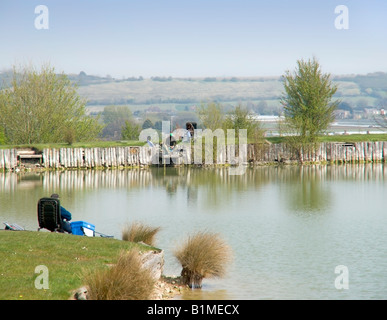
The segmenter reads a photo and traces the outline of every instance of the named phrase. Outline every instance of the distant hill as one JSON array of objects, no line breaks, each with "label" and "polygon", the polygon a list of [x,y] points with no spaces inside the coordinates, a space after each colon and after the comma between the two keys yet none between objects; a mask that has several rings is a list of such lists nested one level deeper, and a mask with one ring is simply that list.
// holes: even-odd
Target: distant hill
[{"label": "distant hill", "polygon": [[[188,104],[196,104],[209,101],[226,102],[234,101],[238,102],[259,101],[264,100],[270,102],[278,101],[283,91],[283,86],[280,77],[274,78],[241,78],[237,77],[227,78],[165,78],[156,77],[149,79],[127,79],[117,80],[113,79],[109,81],[104,78],[99,79],[98,81],[80,86],[79,91],[81,95],[87,97],[90,105],[123,104],[161,104],[165,103]],[[338,90],[335,96],[347,102],[355,107],[359,104],[373,105],[381,99],[387,98],[387,73],[380,72],[364,75],[336,76],[332,77],[333,81],[338,84]]]},{"label": "distant hill", "polygon": [[377,95],[376,92],[383,91],[381,92],[387,93],[387,73],[381,72],[374,73],[370,73],[366,75],[339,76],[333,77],[334,80],[339,82],[344,81],[351,82],[355,83],[364,94],[369,94],[369,89],[375,92],[374,94]]},{"label": "distant hill", "polygon": [[268,79],[264,80],[250,79],[232,80],[224,79],[209,80],[208,78],[198,79],[181,79],[159,80],[151,79],[144,79],[140,81],[131,81],[123,80],[87,85],[79,88],[79,93],[88,98],[90,104],[144,104],[171,103],[184,104],[197,103],[209,101],[244,101],[262,99],[273,99],[278,97],[280,93],[282,85],[279,79]]},{"label": "distant hill", "polygon": [[[221,77],[191,78],[155,77],[150,78],[134,77],[123,79],[118,79],[88,75],[84,71],[78,74],[68,74],[69,79],[78,85],[80,95],[88,99],[88,105],[98,106],[115,104],[120,105],[182,104],[190,105],[208,101],[227,102],[239,102],[264,101],[270,105],[277,104],[284,89],[280,78],[267,78],[263,77],[249,78],[234,77],[226,78]],[[332,77],[333,81],[338,84],[339,88],[336,96],[354,107],[375,105],[387,98],[387,73],[378,72],[364,75],[338,75]],[[10,73],[0,73],[0,83],[6,86],[10,78]]]}]

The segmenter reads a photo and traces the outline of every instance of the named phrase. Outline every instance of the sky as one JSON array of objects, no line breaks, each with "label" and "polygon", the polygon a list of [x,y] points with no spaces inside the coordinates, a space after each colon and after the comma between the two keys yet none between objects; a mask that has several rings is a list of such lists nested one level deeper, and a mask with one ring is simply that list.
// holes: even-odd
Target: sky
[{"label": "sky", "polygon": [[[334,75],[349,74],[363,74],[380,71],[387,72],[387,0],[177,0],[0,0],[0,72],[15,66],[48,64],[60,72],[77,74],[82,71],[92,75],[104,76],[109,75],[115,78],[164,76],[181,77],[247,77],[280,76],[287,70],[294,70],[298,59],[317,58],[323,70]],[[346,10],[334,11],[339,6],[345,6]],[[46,11],[40,11],[38,5],[45,5]]]}]

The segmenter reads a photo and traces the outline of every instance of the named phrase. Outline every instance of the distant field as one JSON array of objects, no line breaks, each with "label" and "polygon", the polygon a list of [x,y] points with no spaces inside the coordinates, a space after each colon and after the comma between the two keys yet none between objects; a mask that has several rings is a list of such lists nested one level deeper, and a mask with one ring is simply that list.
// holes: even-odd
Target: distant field
[{"label": "distant field", "polygon": [[[166,81],[157,81],[150,79],[144,79],[140,81],[115,81],[96,83],[79,86],[79,94],[88,99],[88,112],[101,112],[106,105],[126,105],[133,111],[146,109],[153,105],[164,111],[180,111],[185,107],[189,107],[213,101],[234,106],[239,103],[250,103],[257,104],[264,100],[270,110],[276,111],[281,107],[280,98],[283,93],[283,85],[280,78],[258,78],[244,79],[240,78],[234,81],[213,78],[211,81],[202,79],[173,79]],[[381,98],[387,99],[387,89],[383,81],[387,81],[387,74],[381,73],[377,81],[373,78],[365,76],[362,78],[358,76],[335,78],[334,82],[339,86],[335,97],[350,104],[353,108],[361,106],[379,106]]]},{"label": "distant field", "polygon": [[[137,78],[133,77],[119,80],[108,77],[100,77],[86,74],[82,72],[78,74],[68,74],[69,79],[78,85],[78,93],[88,100],[88,110],[96,112],[102,111],[105,105],[127,105],[133,110],[142,110],[151,106],[156,106],[163,110],[180,111],[182,107],[191,106],[214,101],[224,104],[253,103],[257,104],[264,100],[269,108],[277,109],[280,105],[279,100],[283,92],[283,84],[280,77],[236,77],[178,78],[167,77]],[[359,107],[373,106],[380,107],[387,104],[387,73],[381,72],[376,72],[363,75],[338,75],[332,76],[332,81],[338,85],[338,90],[335,97],[350,104],[352,108]],[[0,85],[4,87],[10,84],[10,71],[0,73]]]},{"label": "distant field", "polygon": [[[162,110],[179,111],[183,108],[214,101],[234,106],[239,103],[245,104],[252,103],[256,105],[260,102],[264,101],[269,109],[276,111],[281,106],[279,100],[283,92],[283,84],[280,77],[237,77],[177,78],[167,77],[137,78],[133,77],[119,80],[108,77],[100,77],[86,74],[82,72],[78,74],[68,74],[69,79],[78,85],[78,93],[88,101],[87,108],[89,112],[101,112],[106,105],[124,105],[129,107],[132,111],[143,110],[152,106],[156,106]],[[338,85],[338,90],[334,97],[350,104],[351,108],[360,108],[371,106],[387,108],[387,72],[376,72],[362,75],[338,75],[332,76],[332,81]],[[0,73],[0,87],[6,87],[10,85],[11,71]]]},{"label": "distant field", "polygon": [[193,81],[176,79],[169,81],[156,81],[149,79],[145,79],[141,81],[127,81],[95,84],[79,87],[79,93],[91,101],[91,104],[98,102],[108,104],[149,104],[172,103],[177,104],[206,102],[211,101],[240,101],[263,99],[271,99],[280,97],[282,87],[282,83],[278,80],[256,81],[240,81],[236,82],[210,81],[197,80]]}]

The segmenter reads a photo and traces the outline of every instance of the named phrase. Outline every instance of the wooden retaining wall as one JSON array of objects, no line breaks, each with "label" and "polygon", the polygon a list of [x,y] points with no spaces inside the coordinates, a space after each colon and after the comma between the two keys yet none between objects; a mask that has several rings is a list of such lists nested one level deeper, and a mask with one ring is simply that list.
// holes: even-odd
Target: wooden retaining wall
[{"label": "wooden retaining wall", "polygon": [[292,160],[296,160],[302,162],[315,162],[319,163],[323,162],[344,163],[367,162],[384,162],[387,155],[387,142],[361,142],[357,143],[321,143],[316,150],[303,150],[299,154],[286,144],[280,144],[258,147],[251,145],[248,146],[248,160],[267,162]]},{"label": "wooden retaining wall", "polygon": [[[281,144],[247,145],[247,149],[242,159],[238,159],[238,145],[229,145],[219,148],[218,154],[214,156],[213,163],[228,164],[238,164],[240,160],[245,163],[249,162],[254,164],[292,161],[322,163],[328,162],[337,163],[378,162],[386,162],[387,152],[387,142],[361,142],[357,143],[321,143],[316,150],[304,150],[296,153],[289,145]],[[99,148],[74,148],[44,149],[39,166],[46,168],[100,168],[137,166],[154,164],[156,155],[149,146],[142,147],[121,147]],[[0,149],[0,170],[13,170],[19,166],[21,160],[18,156],[18,149]],[[194,149],[186,146],[184,156],[178,159],[178,164],[198,164],[198,159],[193,155]],[[204,164],[205,158],[203,151],[202,161]]]},{"label": "wooden retaining wall", "polygon": [[43,166],[47,168],[79,168],[122,167],[145,165],[149,165],[151,162],[152,153],[150,147],[112,147],[108,148],[71,148],[49,149],[43,149]]},{"label": "wooden retaining wall", "polygon": [[0,169],[10,170],[16,168],[17,166],[17,153],[16,149],[0,149]]}]

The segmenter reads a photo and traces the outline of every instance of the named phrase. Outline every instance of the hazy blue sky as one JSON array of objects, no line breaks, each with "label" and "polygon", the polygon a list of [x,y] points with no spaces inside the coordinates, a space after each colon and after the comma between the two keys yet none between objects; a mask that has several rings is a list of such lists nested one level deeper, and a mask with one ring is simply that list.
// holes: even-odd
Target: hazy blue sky
[{"label": "hazy blue sky", "polygon": [[[216,76],[275,76],[283,74],[286,69],[294,70],[297,59],[316,56],[322,65],[324,71],[334,74],[365,73],[379,71],[387,72],[387,0],[272,0],[262,1],[254,0],[87,0],[36,0],[0,0],[0,71],[9,68],[15,64],[28,64],[39,65],[48,61],[59,72],[76,73],[83,72],[103,76],[108,74],[117,78],[133,76],[171,76],[175,77]],[[346,5],[348,9],[349,29],[339,29],[335,28],[335,8],[339,5]],[[45,5],[48,9],[48,29],[35,29],[35,20],[39,15],[34,12],[37,5]]]}]

